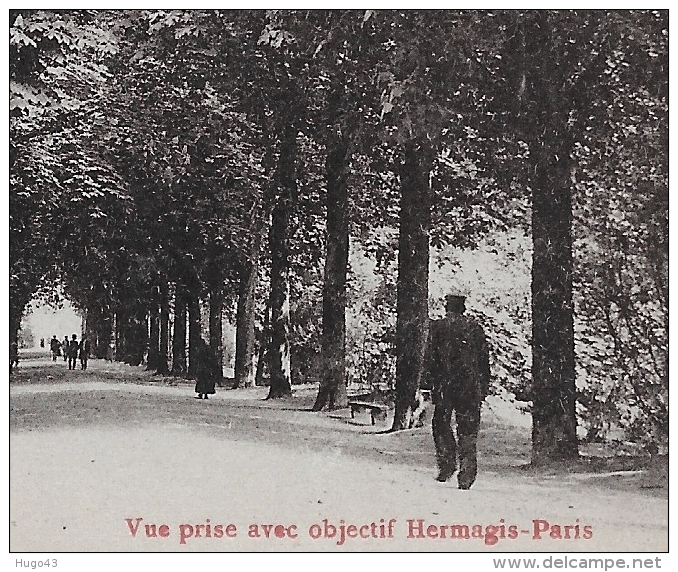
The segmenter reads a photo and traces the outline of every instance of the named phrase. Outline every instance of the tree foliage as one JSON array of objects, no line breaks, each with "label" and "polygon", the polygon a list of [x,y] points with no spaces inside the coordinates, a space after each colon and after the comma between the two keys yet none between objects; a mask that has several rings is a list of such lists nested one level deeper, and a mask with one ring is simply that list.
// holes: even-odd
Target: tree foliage
[{"label": "tree foliage", "polygon": [[[534,249],[528,244],[537,205],[547,235],[562,218],[561,246],[572,247],[572,262],[560,258],[563,320],[573,323],[572,384],[568,395],[591,439],[609,437],[612,427],[626,429],[630,437],[664,444],[668,417],[668,14],[656,11],[140,10],[11,10],[10,15],[10,301],[12,330],[17,333],[22,312],[35,293],[55,291],[57,283],[109,338],[115,313],[121,342],[144,338],[130,358],[137,362],[162,340],[149,340],[149,316],[175,324],[180,339],[188,304],[195,334],[200,305],[212,300],[230,318],[241,293],[250,291],[248,332],[268,327],[269,360],[287,350],[291,363],[277,393],[289,395],[287,383],[314,376],[321,351],[338,356],[333,378],[393,383],[397,358],[406,354],[397,320],[410,318],[398,295],[421,302],[415,311],[424,319],[453,284],[471,289],[470,306],[489,332],[496,392],[509,391],[530,399],[529,379],[548,369],[539,354],[545,341],[530,333],[530,323],[556,319],[553,308],[535,316],[524,287],[531,253],[542,264],[539,228]],[[440,265],[413,295],[395,276],[399,234],[410,222],[419,239],[419,263],[431,252]],[[522,286],[510,292],[481,274],[476,279],[452,260],[470,252]],[[340,316],[328,337],[341,338],[346,329],[345,354],[322,338],[320,303],[324,294],[329,315]],[[420,184],[419,218],[402,219],[401,195],[412,190],[412,180]],[[331,250],[350,237],[352,269],[344,265],[345,249]],[[533,299],[559,286],[553,282],[536,286]],[[558,328],[544,337],[555,343],[570,334]],[[184,348],[174,342],[178,372]],[[429,271],[425,260],[414,277]],[[253,268],[259,281],[247,282]],[[535,346],[537,368],[530,369]]]}]

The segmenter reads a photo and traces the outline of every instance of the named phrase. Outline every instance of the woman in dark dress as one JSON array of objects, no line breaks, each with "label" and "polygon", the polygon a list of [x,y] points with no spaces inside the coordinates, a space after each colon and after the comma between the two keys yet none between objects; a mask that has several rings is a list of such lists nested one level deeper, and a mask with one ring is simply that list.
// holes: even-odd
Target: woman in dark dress
[{"label": "woman in dark dress", "polygon": [[216,378],[214,374],[210,348],[204,340],[200,338],[196,352],[197,364],[195,373],[196,379],[195,391],[197,394],[196,398],[201,399],[208,399],[208,395],[215,394]]}]

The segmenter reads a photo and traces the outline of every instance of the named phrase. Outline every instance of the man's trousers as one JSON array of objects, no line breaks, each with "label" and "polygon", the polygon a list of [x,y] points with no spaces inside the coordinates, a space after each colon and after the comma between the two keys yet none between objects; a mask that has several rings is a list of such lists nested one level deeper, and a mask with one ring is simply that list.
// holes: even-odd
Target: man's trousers
[{"label": "man's trousers", "polygon": [[[460,489],[469,489],[475,481],[477,474],[477,442],[480,420],[480,415],[482,402],[478,398],[466,399],[451,395],[452,391],[438,391],[434,398],[434,411],[432,423],[433,434],[436,451],[436,457],[439,470],[438,481],[446,481],[457,471],[457,456],[459,463],[458,484]],[[455,413],[456,429],[456,437],[452,425],[452,413]]]}]

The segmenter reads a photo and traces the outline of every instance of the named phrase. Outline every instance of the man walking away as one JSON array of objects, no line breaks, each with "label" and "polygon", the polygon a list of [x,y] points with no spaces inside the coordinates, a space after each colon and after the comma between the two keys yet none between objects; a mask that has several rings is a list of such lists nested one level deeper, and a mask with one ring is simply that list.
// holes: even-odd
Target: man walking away
[{"label": "man walking away", "polygon": [[61,345],[55,334],[50,341],[50,350],[53,362],[56,362],[60,353]]},{"label": "man walking away", "polygon": [[79,348],[79,344],[77,340],[77,335],[73,333],[72,338],[69,344],[68,349],[68,369],[71,370],[71,369],[76,370],[76,363],[78,355]]},{"label": "man walking away", "polygon": [[62,349],[63,354],[63,358],[65,362],[68,360],[70,342],[69,341],[68,336],[65,336],[64,340],[63,340],[61,349]]},{"label": "man walking away", "polygon": [[[432,428],[439,471],[437,481],[446,482],[457,471],[457,456],[459,461],[458,485],[460,489],[469,489],[475,481],[477,473],[477,440],[482,402],[488,394],[490,378],[489,353],[483,328],[472,318],[465,315],[465,296],[447,295],[446,300],[446,315],[443,319],[430,321],[427,367],[429,380],[431,384],[434,409]],[[451,424],[452,413],[456,414],[456,439]]]},{"label": "man walking away", "polygon": [[90,350],[90,346],[89,341],[84,335],[79,346],[79,357],[81,364],[81,370],[87,370],[87,364]]}]

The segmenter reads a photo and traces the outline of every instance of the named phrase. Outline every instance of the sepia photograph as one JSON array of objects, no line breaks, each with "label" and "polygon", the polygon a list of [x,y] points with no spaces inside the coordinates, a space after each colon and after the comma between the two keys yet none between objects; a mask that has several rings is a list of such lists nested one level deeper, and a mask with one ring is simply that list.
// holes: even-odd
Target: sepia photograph
[{"label": "sepia photograph", "polygon": [[16,568],[68,568],[67,554],[113,554],[233,553],[466,553],[468,568],[558,568],[639,569],[668,567],[669,535],[668,469],[669,241],[669,11],[646,9],[13,9],[9,9],[9,226],[8,527],[10,562]]}]

